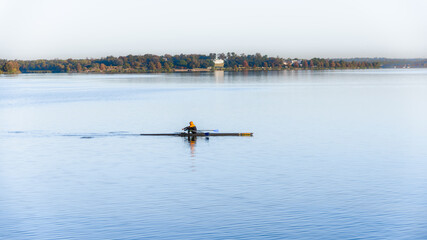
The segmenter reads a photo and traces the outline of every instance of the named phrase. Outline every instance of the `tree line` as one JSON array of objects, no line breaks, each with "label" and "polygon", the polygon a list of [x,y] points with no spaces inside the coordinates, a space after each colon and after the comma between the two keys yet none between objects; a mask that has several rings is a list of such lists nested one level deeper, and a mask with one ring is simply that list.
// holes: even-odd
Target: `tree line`
[{"label": "tree line", "polygon": [[[0,73],[74,73],[136,73],[159,72],[171,72],[181,70],[211,70],[218,68],[231,71],[250,70],[272,70],[295,69],[355,69],[376,68],[380,67],[380,62],[364,61],[351,61],[344,59],[326,59],[322,58],[304,59],[286,59],[278,57],[271,57],[258,53],[251,55],[233,53],[223,53],[217,54],[213,53],[206,55],[201,54],[159,55],[148,54],[142,55],[132,55],[116,57],[110,56],[104,58],[90,59],[69,59],[63,60],[59,59],[47,60],[43,59],[37,60],[16,60],[12,61],[4,60],[0,60]],[[223,66],[216,66],[214,61],[219,59],[223,61]]]}]

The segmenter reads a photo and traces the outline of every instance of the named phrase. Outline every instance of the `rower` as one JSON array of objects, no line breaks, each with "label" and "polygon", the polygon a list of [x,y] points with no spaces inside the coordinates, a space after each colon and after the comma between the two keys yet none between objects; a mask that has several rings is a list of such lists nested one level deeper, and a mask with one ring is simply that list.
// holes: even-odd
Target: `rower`
[{"label": "rower", "polygon": [[196,134],[197,132],[197,128],[191,120],[189,123],[190,125],[182,129],[183,130],[188,132],[188,135],[191,131],[192,134]]}]

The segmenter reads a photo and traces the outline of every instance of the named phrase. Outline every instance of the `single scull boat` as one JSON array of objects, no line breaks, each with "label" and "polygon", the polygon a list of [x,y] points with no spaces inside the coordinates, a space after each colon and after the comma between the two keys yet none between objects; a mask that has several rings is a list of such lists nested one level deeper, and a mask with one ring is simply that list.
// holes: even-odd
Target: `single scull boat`
[{"label": "single scull boat", "polygon": [[253,133],[218,133],[202,132],[194,133],[181,132],[177,133],[161,133],[143,134],[139,134],[142,136],[170,136],[189,137],[195,137],[199,136],[203,137],[218,136],[253,136]]}]

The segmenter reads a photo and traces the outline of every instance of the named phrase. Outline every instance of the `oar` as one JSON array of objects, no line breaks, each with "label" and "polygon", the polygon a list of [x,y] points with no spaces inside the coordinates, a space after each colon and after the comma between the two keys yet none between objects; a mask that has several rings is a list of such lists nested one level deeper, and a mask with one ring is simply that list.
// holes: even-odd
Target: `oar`
[{"label": "oar", "polygon": [[213,130],[196,130],[199,131],[203,131],[207,132],[211,131],[212,132],[219,132],[219,130],[217,129]]}]

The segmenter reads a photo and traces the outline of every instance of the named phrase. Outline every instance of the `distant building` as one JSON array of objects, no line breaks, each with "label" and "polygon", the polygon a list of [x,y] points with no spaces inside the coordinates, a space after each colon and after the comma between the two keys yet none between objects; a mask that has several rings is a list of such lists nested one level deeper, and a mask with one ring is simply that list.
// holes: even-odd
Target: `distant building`
[{"label": "distant building", "polygon": [[220,59],[215,59],[214,61],[213,59],[214,65],[214,67],[217,68],[223,68],[224,66],[224,60]]},{"label": "distant building", "polygon": [[283,61],[283,65],[286,67],[297,66],[295,65],[302,66],[302,61],[297,59],[292,59],[294,60],[285,60]]}]

